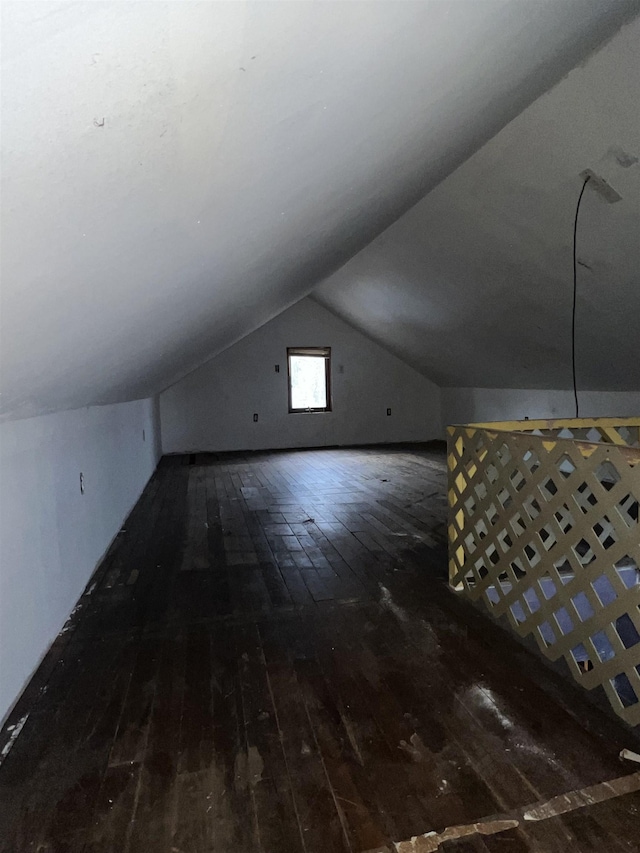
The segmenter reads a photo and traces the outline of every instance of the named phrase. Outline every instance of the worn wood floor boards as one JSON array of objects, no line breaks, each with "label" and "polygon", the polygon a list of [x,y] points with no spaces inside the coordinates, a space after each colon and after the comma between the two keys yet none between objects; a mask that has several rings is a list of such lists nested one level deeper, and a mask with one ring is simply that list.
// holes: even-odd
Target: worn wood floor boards
[{"label": "worn wood floor boards", "polygon": [[[470,824],[623,775],[617,752],[629,742],[625,731],[582,700],[578,692],[446,587],[446,463],[440,449],[412,447],[166,457],[0,735],[0,752],[22,724],[0,768],[0,849],[5,853],[351,853],[381,849],[423,833]],[[440,850],[492,853],[640,851],[640,793],[634,792],[576,811],[495,834],[444,840]]]}]

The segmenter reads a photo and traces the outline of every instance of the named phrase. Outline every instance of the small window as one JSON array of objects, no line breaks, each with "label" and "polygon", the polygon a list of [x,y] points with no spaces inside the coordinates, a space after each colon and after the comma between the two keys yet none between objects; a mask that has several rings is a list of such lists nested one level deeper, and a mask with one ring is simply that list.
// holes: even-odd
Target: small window
[{"label": "small window", "polygon": [[287,349],[288,365],[289,393],[289,412],[324,412],[331,411],[330,377],[330,365],[331,351],[329,347],[320,348],[308,347],[293,347]]}]

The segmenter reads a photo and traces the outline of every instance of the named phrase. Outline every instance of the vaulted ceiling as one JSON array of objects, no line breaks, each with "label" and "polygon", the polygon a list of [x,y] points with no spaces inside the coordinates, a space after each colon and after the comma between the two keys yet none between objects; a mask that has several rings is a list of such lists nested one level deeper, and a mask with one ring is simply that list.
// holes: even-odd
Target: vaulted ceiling
[{"label": "vaulted ceiling", "polygon": [[[510,327],[512,308],[545,324],[551,315],[539,310],[532,289],[552,292],[566,282],[554,263],[565,262],[567,216],[575,194],[575,166],[597,168],[633,156],[634,147],[621,132],[607,152],[574,139],[575,163],[553,147],[551,163],[541,138],[554,134],[553,121],[544,112],[504,153],[522,170],[517,187],[500,178],[494,201],[505,201],[499,216],[495,205],[486,222],[483,203],[501,169],[503,150],[481,146],[640,11],[638,0],[425,0],[425,2],[2,3],[2,291],[1,292],[1,408],[4,418],[153,395],[308,293],[342,266],[319,291],[319,297],[434,377],[459,384],[539,382],[518,353],[523,323]],[[563,181],[562,212],[554,210],[543,239],[535,229],[556,183],[537,172],[549,168]],[[488,340],[472,330],[491,321],[498,343],[474,374],[475,350]],[[611,279],[628,275],[596,252],[594,242],[584,259]],[[442,181],[475,152],[481,163],[475,179],[457,170],[449,198]],[[449,370],[437,348],[446,347],[452,360],[466,333],[465,368],[474,381],[460,382],[463,359]],[[599,240],[604,229],[631,229],[638,218],[608,219],[615,206],[600,214]],[[563,244],[542,259],[536,256],[538,238],[550,241],[549,234],[563,228]],[[358,253],[424,196],[437,206],[422,216],[420,204],[361,255]],[[495,299],[494,313],[477,311],[479,280],[486,296]],[[637,84],[627,84],[628,111],[637,113]],[[599,88],[598,120],[604,128],[611,119]],[[509,301],[510,288],[530,295]],[[381,312],[380,298],[398,309]],[[451,307],[468,297],[462,313]],[[575,126],[575,137],[584,135],[586,125]]]},{"label": "vaulted ceiling", "polygon": [[594,390],[640,390],[640,359],[636,355],[640,330],[640,21],[636,19],[598,52],[518,116],[420,202],[316,290],[316,298],[443,386],[570,389],[572,381],[571,350],[574,215],[583,180],[579,174],[588,167],[608,182],[623,198],[610,205],[588,185],[580,207],[577,235],[576,365],[579,388]]}]

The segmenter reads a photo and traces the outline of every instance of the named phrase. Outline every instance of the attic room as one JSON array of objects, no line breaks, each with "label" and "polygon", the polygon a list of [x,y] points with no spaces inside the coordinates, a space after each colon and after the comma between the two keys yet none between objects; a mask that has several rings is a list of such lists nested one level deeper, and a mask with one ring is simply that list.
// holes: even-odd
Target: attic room
[{"label": "attic room", "polygon": [[245,0],[210,2],[2,1],[1,10],[0,549],[0,853],[394,853],[536,853],[640,850],[640,227],[640,0]]}]

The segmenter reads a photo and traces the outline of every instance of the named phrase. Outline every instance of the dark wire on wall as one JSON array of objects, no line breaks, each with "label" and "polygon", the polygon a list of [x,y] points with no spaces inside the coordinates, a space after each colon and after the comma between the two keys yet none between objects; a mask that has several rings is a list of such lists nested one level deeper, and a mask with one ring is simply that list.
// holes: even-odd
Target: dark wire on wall
[{"label": "dark wire on wall", "polygon": [[579,405],[577,389],[576,368],[576,312],[577,290],[577,234],[578,216],[583,195],[591,176],[587,176],[584,181],[583,185],[578,198],[574,219],[573,240],[573,293],[572,316],[572,330],[571,334],[572,344],[572,367],[573,387],[575,406],[575,417],[579,418]]}]

